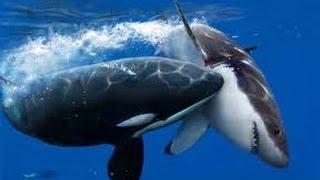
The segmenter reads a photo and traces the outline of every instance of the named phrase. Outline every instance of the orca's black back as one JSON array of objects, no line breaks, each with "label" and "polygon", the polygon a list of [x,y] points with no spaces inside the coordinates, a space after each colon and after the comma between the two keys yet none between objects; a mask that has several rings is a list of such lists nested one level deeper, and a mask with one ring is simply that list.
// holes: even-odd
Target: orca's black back
[{"label": "orca's black back", "polygon": [[116,61],[72,69],[54,74],[50,76],[42,78],[30,84],[30,93],[25,95],[25,97],[16,101],[22,101],[24,111],[23,116],[29,124],[27,133],[51,143],[63,145],[86,145],[104,143],[114,143],[122,139],[130,136],[136,130],[142,127],[128,128],[120,128],[116,127],[117,124],[136,115],[147,113],[155,113],[158,119],[165,119],[174,114],[215,93],[222,86],[222,79],[217,74],[213,74],[208,70],[202,69],[193,64],[156,57],[145,57]]}]

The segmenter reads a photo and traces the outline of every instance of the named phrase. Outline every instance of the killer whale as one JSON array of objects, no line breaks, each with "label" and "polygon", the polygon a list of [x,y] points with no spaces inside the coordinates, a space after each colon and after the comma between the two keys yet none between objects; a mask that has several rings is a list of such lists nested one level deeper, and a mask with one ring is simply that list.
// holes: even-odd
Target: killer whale
[{"label": "killer whale", "polygon": [[208,127],[212,127],[216,129],[232,142],[244,149],[258,155],[263,160],[278,168],[283,168],[287,166],[289,162],[289,155],[286,135],[281,120],[280,112],[266,79],[252,58],[249,53],[256,48],[242,48],[232,41],[222,32],[208,26],[201,24],[190,26],[184,16],[177,0],[173,0],[177,9],[184,26],[168,36],[165,55],[170,58],[179,59],[183,61],[189,61],[199,65],[204,66],[221,75],[224,80],[223,86],[216,95],[210,102],[198,109],[183,120],[182,125],[174,138],[167,146],[166,151],[170,154],[178,154],[188,149],[207,131]]},{"label": "killer whale", "polygon": [[4,89],[5,97],[3,104],[4,111],[9,121],[17,130],[50,144],[61,146],[85,146],[101,144],[113,144],[115,148],[108,165],[108,174],[111,179],[122,179],[135,180],[140,178],[143,165],[143,141],[141,136],[132,138],[135,132],[151,123],[168,119],[176,114],[180,117],[189,113],[186,109],[190,107],[195,108],[211,98],[223,84],[221,76],[191,63],[158,57],[141,57],[124,59],[103,63],[73,68],[39,77],[28,83],[16,86],[16,82],[5,81],[7,85]]}]

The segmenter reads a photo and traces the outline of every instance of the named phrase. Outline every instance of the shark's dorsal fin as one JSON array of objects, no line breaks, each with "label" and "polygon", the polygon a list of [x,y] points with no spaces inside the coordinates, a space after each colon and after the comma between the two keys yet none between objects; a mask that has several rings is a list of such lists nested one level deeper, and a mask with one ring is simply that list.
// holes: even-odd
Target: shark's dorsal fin
[{"label": "shark's dorsal fin", "polygon": [[257,46],[252,46],[244,48],[244,51],[248,53],[249,54],[250,54],[259,47]]},{"label": "shark's dorsal fin", "polygon": [[177,10],[186,30],[188,35],[191,39],[193,43],[198,50],[204,62],[206,61],[207,57],[206,53],[203,50],[197,40],[190,26],[185,17],[179,4],[178,0],[173,0],[174,3]]}]

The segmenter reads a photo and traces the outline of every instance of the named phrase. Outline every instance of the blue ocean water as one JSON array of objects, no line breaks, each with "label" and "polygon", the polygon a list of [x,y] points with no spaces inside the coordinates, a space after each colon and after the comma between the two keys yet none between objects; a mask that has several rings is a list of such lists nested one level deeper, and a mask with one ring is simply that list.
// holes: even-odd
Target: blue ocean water
[{"label": "blue ocean water", "polygon": [[[206,23],[224,32],[243,46],[258,46],[259,48],[253,53],[253,57],[269,81],[280,108],[288,138],[291,161],[287,169],[276,169],[260,161],[257,157],[242,151],[227,141],[218,133],[211,131],[189,151],[177,156],[164,155],[164,148],[176,130],[176,125],[145,134],[145,162],[142,179],[261,179],[320,179],[320,159],[317,153],[320,151],[320,134],[318,130],[319,93],[318,67],[320,63],[317,59],[320,15],[316,13],[319,2],[295,0],[278,1],[274,0],[267,1],[205,0],[180,0],[189,21]],[[75,0],[71,1],[55,0],[18,0],[0,2],[0,41],[1,73],[17,82],[31,78],[36,74],[43,74],[65,68],[125,57],[151,55],[161,46],[161,41],[170,30],[179,24],[173,4],[170,0],[149,1],[145,0],[116,1],[106,0]],[[73,179],[106,179],[106,163],[112,153],[112,146],[106,145],[84,148],[65,148],[48,145],[24,135],[12,128],[8,123],[5,116],[1,113],[0,129],[0,179],[56,179],[60,180]]]}]

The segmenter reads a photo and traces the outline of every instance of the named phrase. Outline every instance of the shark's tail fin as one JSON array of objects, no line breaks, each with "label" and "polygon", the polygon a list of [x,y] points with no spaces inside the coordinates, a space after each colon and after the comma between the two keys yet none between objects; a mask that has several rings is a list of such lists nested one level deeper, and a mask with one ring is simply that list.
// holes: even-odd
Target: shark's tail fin
[{"label": "shark's tail fin", "polygon": [[192,31],[192,30],[184,15],[180,6],[178,0],[173,0],[174,3],[177,10],[179,14],[179,16],[183,23],[188,35],[191,39],[193,43],[198,50],[201,56],[204,61],[205,62],[207,58],[207,55],[206,54],[201,47],[196,38],[193,32]]}]

